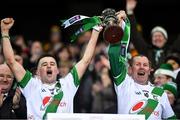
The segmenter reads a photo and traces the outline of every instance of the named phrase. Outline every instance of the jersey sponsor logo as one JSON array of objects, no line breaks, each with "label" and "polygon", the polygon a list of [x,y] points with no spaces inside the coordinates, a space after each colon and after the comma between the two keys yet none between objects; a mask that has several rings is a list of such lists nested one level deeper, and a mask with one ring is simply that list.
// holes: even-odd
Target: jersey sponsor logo
[{"label": "jersey sponsor logo", "polygon": [[140,95],[141,95],[141,92],[139,91],[135,91],[135,94]]},{"label": "jersey sponsor logo", "polygon": [[143,100],[138,102],[134,105],[133,106],[130,110],[129,113],[132,114],[138,113],[140,111],[146,106],[147,102],[147,100]]},{"label": "jersey sponsor logo", "polygon": [[159,115],[159,111],[154,111],[153,114],[158,117]]},{"label": "jersey sponsor logo", "polygon": [[45,109],[47,106],[47,104],[48,106],[51,100],[51,97],[49,96],[47,96],[43,98],[41,107],[40,108],[41,111],[45,110]]},{"label": "jersey sponsor logo", "polygon": [[[47,96],[43,98],[41,107],[40,108],[41,111],[44,111],[49,104],[51,103],[52,99],[52,97],[48,96]],[[63,101],[62,100],[59,104],[60,107],[66,107],[67,105],[67,103]]]},{"label": "jersey sponsor logo", "polygon": [[59,103],[59,106],[62,107],[66,107],[67,103],[62,101],[62,102]]},{"label": "jersey sponsor logo", "polygon": [[51,97],[50,96],[46,96],[43,100],[43,106],[45,106],[49,101]]}]

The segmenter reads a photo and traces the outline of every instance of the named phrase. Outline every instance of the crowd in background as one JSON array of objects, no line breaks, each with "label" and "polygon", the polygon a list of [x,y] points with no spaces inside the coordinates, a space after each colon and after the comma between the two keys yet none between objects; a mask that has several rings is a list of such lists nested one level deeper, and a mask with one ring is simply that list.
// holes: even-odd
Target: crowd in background
[{"label": "crowd in background", "polygon": [[[138,28],[134,12],[137,2],[133,0],[128,0],[126,11],[131,24],[131,41],[128,52],[129,52],[129,59],[136,55],[141,54],[146,55],[150,60],[152,64],[153,69],[152,70],[151,81],[154,85],[162,87],[166,91],[168,95],[169,100],[178,118],[180,118],[180,95],[179,91],[180,85],[180,72],[179,74],[180,66],[180,49],[177,44],[180,43],[180,39],[178,37],[172,45],[166,44],[168,40],[168,33],[163,27],[159,26],[153,28],[149,33],[152,39],[152,43],[150,46],[144,39],[142,33]],[[99,39],[98,42],[93,59],[86,72],[82,79],[82,81],[74,100],[74,112],[79,113],[117,113],[117,104],[116,95],[114,91],[113,78],[111,75],[107,55],[108,43],[102,39]],[[85,47],[91,35],[91,31],[89,31],[80,36],[74,43],[67,44],[63,42],[62,37],[61,29],[59,26],[53,25],[50,30],[50,36],[48,41],[44,42],[41,40],[25,40],[22,34],[18,35],[11,36],[11,41],[15,55],[16,60],[21,63],[24,67],[29,70],[36,75],[36,63],[40,56],[46,53],[48,53],[56,57],[58,61],[59,71],[59,77],[63,77],[67,75],[75,63],[80,60],[82,56],[81,54]],[[4,64],[4,60],[2,52],[2,48],[0,48],[0,64]],[[14,91],[16,88],[16,83],[14,82],[11,87]],[[2,117],[2,113],[3,109],[0,103],[0,117]]]}]

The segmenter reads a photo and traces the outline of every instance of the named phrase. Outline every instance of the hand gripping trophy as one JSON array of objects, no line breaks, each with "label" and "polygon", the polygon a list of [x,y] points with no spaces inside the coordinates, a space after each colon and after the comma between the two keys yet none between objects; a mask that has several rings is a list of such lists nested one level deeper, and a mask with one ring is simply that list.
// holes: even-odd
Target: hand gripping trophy
[{"label": "hand gripping trophy", "polygon": [[105,27],[105,29],[103,33],[104,40],[108,41],[110,43],[115,43],[119,42],[122,38],[123,34],[123,30],[122,27],[119,26],[120,22],[119,24],[120,21],[118,19],[117,14],[115,10],[110,8],[106,8],[108,9],[103,10],[101,16],[102,16],[102,20],[103,24]]}]

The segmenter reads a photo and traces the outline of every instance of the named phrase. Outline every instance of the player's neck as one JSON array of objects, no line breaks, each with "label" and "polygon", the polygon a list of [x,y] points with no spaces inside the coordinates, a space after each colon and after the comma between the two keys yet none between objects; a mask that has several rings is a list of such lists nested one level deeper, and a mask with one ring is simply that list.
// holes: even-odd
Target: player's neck
[{"label": "player's neck", "polygon": [[142,82],[138,81],[135,80],[135,82],[141,85],[148,85],[148,80],[146,81],[142,81],[144,82],[140,81]]},{"label": "player's neck", "polygon": [[50,83],[45,83],[44,81],[43,85],[46,86],[55,86],[56,82],[55,80],[54,82]]}]

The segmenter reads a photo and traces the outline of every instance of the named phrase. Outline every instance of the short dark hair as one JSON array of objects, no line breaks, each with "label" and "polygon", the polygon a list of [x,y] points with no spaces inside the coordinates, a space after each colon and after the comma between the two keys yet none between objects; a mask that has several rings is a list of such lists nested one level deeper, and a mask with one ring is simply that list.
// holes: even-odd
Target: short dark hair
[{"label": "short dark hair", "polygon": [[50,54],[44,54],[40,56],[36,63],[36,67],[38,67],[38,65],[41,59],[45,57],[51,57],[55,59],[57,66],[59,66],[57,60],[58,59],[54,56]]},{"label": "short dark hair", "polygon": [[165,59],[165,63],[166,62],[171,59],[175,61],[180,65],[180,54],[176,52],[173,53],[170,54],[169,53]]},{"label": "short dark hair", "polygon": [[151,62],[148,58],[147,56],[143,55],[139,54],[141,55],[136,55],[132,57],[129,61],[129,65],[132,66],[134,62],[134,59],[137,57],[146,57],[147,58],[149,62],[149,66],[152,67],[152,63]]}]

